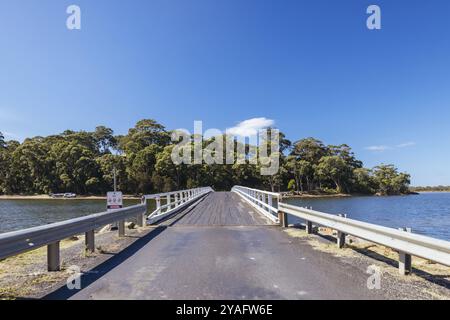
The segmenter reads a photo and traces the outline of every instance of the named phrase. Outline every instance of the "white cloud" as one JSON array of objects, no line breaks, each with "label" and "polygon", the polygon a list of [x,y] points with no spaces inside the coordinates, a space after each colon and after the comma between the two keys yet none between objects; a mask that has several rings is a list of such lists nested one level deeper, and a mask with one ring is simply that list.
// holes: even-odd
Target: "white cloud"
[{"label": "white cloud", "polygon": [[382,145],[378,145],[376,146],[370,146],[365,148],[365,149],[370,151],[381,152],[385,151],[389,149],[392,149],[388,146]]},{"label": "white cloud", "polygon": [[258,134],[258,130],[266,128],[271,126],[274,124],[274,120],[265,118],[264,116],[259,118],[254,118],[242,121],[238,123],[235,127],[229,128],[226,130],[228,134],[236,136],[254,136]]},{"label": "white cloud", "polygon": [[413,146],[417,144],[414,142],[407,142],[405,143],[399,144],[395,147],[399,148],[403,148]]},{"label": "white cloud", "polygon": [[17,139],[21,138],[17,135],[13,133],[4,131],[3,134],[6,137],[4,138],[13,139]]},{"label": "white cloud", "polygon": [[377,145],[366,147],[365,149],[370,151],[377,152],[381,152],[392,149],[400,148],[404,148],[416,145],[416,143],[414,142],[405,142],[392,147],[393,146],[381,145]]}]

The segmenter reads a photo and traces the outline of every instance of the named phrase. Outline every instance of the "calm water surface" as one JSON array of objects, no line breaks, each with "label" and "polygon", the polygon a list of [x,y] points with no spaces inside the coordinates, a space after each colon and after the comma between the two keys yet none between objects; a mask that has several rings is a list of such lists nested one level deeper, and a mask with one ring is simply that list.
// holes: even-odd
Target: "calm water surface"
[{"label": "calm water surface", "polygon": [[[359,220],[367,222],[395,228],[402,227],[411,227],[413,232],[438,238],[450,241],[450,193],[422,193],[418,195],[379,197],[355,197],[343,198],[287,199],[286,202],[300,206],[312,206],[314,210],[335,214],[346,213],[348,218]],[[289,216],[289,223],[302,222],[298,218]]]},{"label": "calm water surface", "polygon": [[[344,213],[350,218],[395,228],[402,227],[411,227],[414,232],[450,241],[450,193],[423,193],[419,195],[384,197],[365,197],[306,199],[287,199],[289,203],[301,206],[311,206],[316,210],[335,214]],[[105,211],[106,201],[102,200],[0,200],[0,233],[47,224],[99,212]],[[139,200],[126,200],[123,204],[127,206],[137,204]],[[290,223],[302,222],[295,217],[290,217]],[[150,207],[155,207],[155,203],[150,203]]]},{"label": "calm water surface", "polygon": [[[103,200],[54,199],[50,200],[0,200],[0,233],[57,222],[73,218],[106,211],[106,200]],[[124,200],[124,206],[128,206],[138,204],[140,200]]]}]

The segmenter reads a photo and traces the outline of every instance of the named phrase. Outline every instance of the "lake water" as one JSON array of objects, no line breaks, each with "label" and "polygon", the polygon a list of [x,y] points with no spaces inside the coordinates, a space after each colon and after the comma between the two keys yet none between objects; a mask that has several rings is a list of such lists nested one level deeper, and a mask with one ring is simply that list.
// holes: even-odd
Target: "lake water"
[{"label": "lake water", "polygon": [[[0,200],[0,233],[52,223],[61,221],[73,218],[106,211],[106,200],[90,200],[52,199],[50,200]],[[124,206],[128,206],[140,203],[140,200],[124,200]]]},{"label": "lake water", "polygon": [[[286,199],[287,203],[305,207],[311,207],[315,210],[334,214],[345,213],[350,218],[367,222],[395,228],[404,227],[411,227],[413,232],[438,238],[450,241],[450,193],[422,193],[418,195],[380,197],[359,197],[337,198],[291,199]],[[289,223],[304,222],[299,219],[289,215]]]},{"label": "lake water", "polygon": [[[287,202],[300,206],[311,206],[316,210],[333,214],[344,213],[350,218],[395,228],[402,227],[411,227],[414,232],[450,241],[450,193],[421,193],[420,195],[381,197],[318,198],[308,199],[286,199]],[[102,200],[0,200],[0,233],[41,225],[105,211],[106,201]],[[125,200],[124,205],[127,206],[139,203],[139,200]],[[290,217],[289,223],[302,222],[295,217]],[[155,207],[155,203],[150,202],[151,207]]]}]

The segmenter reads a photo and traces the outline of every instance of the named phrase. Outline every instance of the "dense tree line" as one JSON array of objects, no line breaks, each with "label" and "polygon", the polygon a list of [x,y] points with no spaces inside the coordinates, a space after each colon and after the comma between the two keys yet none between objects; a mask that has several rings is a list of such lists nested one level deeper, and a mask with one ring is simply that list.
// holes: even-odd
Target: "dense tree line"
[{"label": "dense tree line", "polygon": [[[410,180],[409,174],[401,173],[392,165],[381,165],[371,169],[364,168],[362,162],[357,159],[348,145],[328,146],[313,138],[307,138],[291,143],[282,133],[280,139],[280,169],[276,175],[262,176],[259,170],[262,164],[188,164],[175,165],[170,158],[174,145],[171,141],[171,134],[164,126],[153,120],[148,119],[140,121],[123,136],[114,135],[113,129],[102,126],[97,127],[94,132],[77,132],[68,130],[58,135],[29,138],[20,143],[16,141],[6,141],[0,132],[0,194],[26,194],[68,192],[74,192],[78,194],[103,194],[112,188],[114,167],[116,169],[118,189],[128,194],[137,194],[167,191],[208,185],[217,190],[228,190],[234,185],[242,185],[276,191],[345,193],[382,194],[394,194],[407,193]],[[250,152],[252,146],[244,145],[245,151]],[[216,137],[204,142],[204,146],[211,142]]]}]

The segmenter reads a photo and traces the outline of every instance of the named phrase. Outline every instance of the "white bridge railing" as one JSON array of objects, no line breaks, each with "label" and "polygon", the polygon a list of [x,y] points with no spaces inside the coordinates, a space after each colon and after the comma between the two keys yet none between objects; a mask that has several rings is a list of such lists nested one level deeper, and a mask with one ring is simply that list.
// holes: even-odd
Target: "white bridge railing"
[{"label": "white bridge railing", "polygon": [[321,212],[306,208],[296,206],[281,202],[281,194],[270,192],[239,186],[233,186],[232,191],[238,194],[252,206],[267,217],[274,222],[279,223],[284,227],[288,227],[288,215],[293,215],[306,221],[306,232],[313,233],[313,224],[330,228],[337,231],[337,246],[341,248],[345,245],[346,236],[349,235],[391,248],[399,252],[399,271],[402,275],[412,272],[412,256],[420,257],[443,265],[450,266],[450,242],[421,235],[411,233],[410,229],[396,229],[368,223],[347,218],[346,215],[335,215]]},{"label": "white bridge railing", "polygon": [[[204,187],[200,188],[177,191],[157,194],[149,195],[145,195],[143,198],[143,203],[150,199],[154,199],[156,202],[156,209],[148,216],[147,221],[150,225],[151,224],[155,223],[167,217],[176,211],[185,207],[194,202],[206,194],[211,192],[214,190],[210,187]],[[166,202],[162,206],[162,201]]]},{"label": "white bridge railing", "polygon": [[240,186],[234,186],[231,191],[236,193],[239,195],[253,207],[273,222],[278,223],[279,222],[278,215],[278,204],[281,198],[280,194],[251,188]]},{"label": "white bridge railing", "polygon": [[345,239],[346,235],[350,235],[394,249],[399,252],[399,271],[402,275],[412,272],[411,256],[415,256],[448,266],[450,266],[450,242],[408,232],[404,229],[400,230],[350,219],[343,215],[334,215],[316,211],[309,209],[283,203],[279,203],[279,210],[283,226],[287,226],[287,214],[293,215],[306,221],[306,229],[308,233],[313,233],[312,224],[328,227],[338,231],[337,237],[338,239],[337,243],[340,248],[345,244]]},{"label": "white bridge railing", "polygon": [[[60,270],[61,265],[60,254],[60,242],[72,236],[85,233],[85,245],[84,249],[89,252],[95,252],[95,230],[109,224],[118,223],[118,235],[123,237],[126,233],[125,221],[133,220],[137,220],[137,224],[141,227],[145,226],[145,221],[147,209],[147,199],[156,199],[157,207],[155,211],[148,218],[147,222],[153,223],[188,205],[213,190],[208,187],[144,196],[141,204],[110,211],[90,215],[41,226],[0,234],[0,260],[42,247],[47,245],[47,255],[48,271],[55,271]],[[161,197],[165,197],[167,203],[161,206]]]}]

